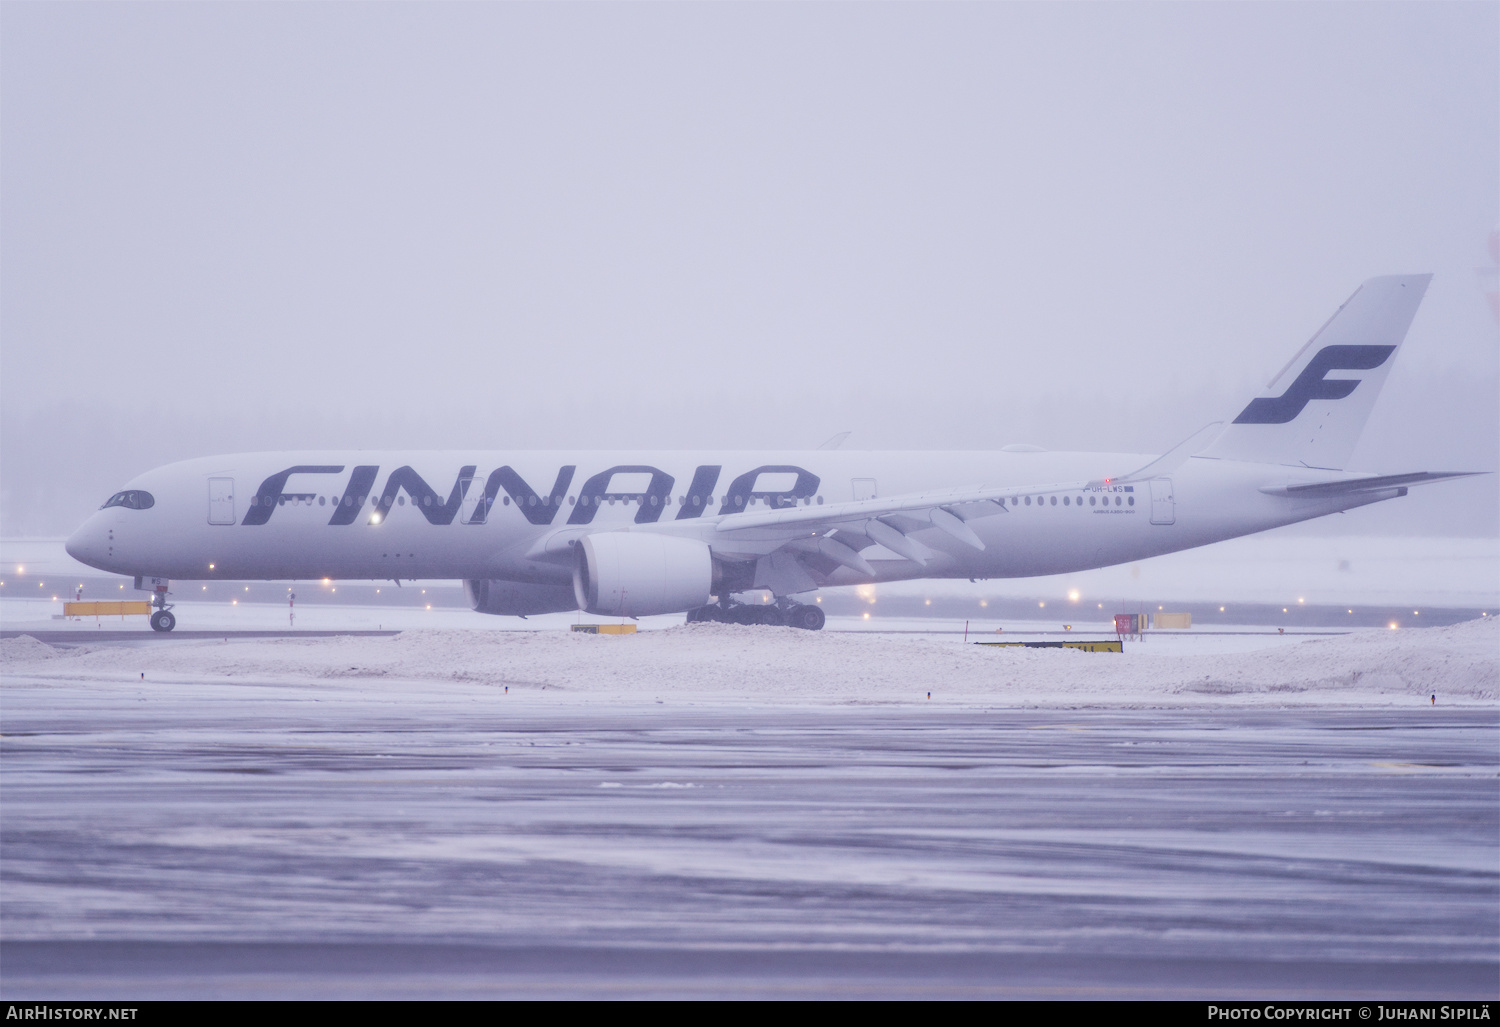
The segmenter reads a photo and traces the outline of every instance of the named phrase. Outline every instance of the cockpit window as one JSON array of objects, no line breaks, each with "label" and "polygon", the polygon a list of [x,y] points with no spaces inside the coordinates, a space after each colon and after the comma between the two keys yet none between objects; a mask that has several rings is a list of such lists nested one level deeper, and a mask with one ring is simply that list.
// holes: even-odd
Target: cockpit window
[{"label": "cockpit window", "polygon": [[101,508],[122,507],[133,509],[147,509],[154,506],[154,497],[148,492],[140,490],[126,490],[118,493],[111,497]]}]

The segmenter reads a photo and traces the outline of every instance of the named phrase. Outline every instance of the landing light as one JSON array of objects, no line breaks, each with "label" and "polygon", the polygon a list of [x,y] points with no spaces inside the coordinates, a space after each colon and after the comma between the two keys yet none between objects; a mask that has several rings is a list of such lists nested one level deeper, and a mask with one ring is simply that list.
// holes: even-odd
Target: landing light
[{"label": "landing light", "polygon": [[1077,602],[1080,598],[1080,593],[1076,590],[1071,590],[1068,594],[1068,598],[1070,601]]},{"label": "landing light", "polygon": [[209,570],[214,570],[215,568],[215,564],[211,563],[207,566]]},{"label": "landing light", "polygon": [[1394,630],[1398,628],[1398,622],[1393,621],[1387,626],[1391,629]]},{"label": "landing light", "polygon": [[1045,602],[1039,602],[1039,607],[1045,607]]},{"label": "landing light", "polygon": [[25,572],[24,566],[17,566],[17,576],[23,576]]},{"label": "landing light", "polygon": [[1299,604],[1303,604],[1306,600],[1302,597],[1299,597],[1297,601]]},{"label": "landing light", "polygon": [[863,614],[863,619],[869,619],[871,615],[867,612]]}]

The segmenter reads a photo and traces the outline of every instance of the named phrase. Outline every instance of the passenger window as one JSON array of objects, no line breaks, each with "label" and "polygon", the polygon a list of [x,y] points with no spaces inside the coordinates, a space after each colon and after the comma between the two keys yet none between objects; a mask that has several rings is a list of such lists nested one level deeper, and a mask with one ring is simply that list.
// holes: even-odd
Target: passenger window
[{"label": "passenger window", "polygon": [[1050,498],[1050,505],[1056,506],[1058,501],[1055,495]]},{"label": "passenger window", "polygon": [[1134,496],[1129,496],[1129,505],[1134,507],[1135,503]]}]

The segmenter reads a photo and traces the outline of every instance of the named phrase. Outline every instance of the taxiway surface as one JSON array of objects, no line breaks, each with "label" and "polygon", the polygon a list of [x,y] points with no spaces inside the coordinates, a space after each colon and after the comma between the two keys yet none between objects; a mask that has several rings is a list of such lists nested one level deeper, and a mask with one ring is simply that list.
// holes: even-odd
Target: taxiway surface
[{"label": "taxiway surface", "polygon": [[1500,788],[1494,708],[1026,710],[984,706],[569,701],[463,683],[381,691],[261,679],[86,687],[12,671],[5,679],[0,775],[5,801],[0,826],[0,990],[7,999],[194,997],[825,996],[1495,998],[1500,980]]}]

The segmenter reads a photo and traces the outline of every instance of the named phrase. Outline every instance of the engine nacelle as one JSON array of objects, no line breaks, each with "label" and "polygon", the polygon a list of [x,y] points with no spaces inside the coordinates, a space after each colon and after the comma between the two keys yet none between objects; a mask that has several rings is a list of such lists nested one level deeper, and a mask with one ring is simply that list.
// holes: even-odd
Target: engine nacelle
[{"label": "engine nacelle", "polygon": [[576,610],[578,606],[572,586],[518,582],[500,579],[468,579],[463,582],[466,597],[475,611],[485,614],[519,616]]},{"label": "engine nacelle", "polygon": [[709,546],[701,541],[638,532],[602,532],[584,536],[575,548],[574,591],[577,605],[591,614],[611,616],[638,616],[680,612],[706,605],[712,590],[713,564]]}]

